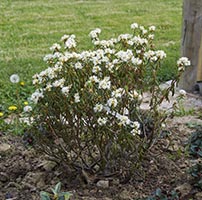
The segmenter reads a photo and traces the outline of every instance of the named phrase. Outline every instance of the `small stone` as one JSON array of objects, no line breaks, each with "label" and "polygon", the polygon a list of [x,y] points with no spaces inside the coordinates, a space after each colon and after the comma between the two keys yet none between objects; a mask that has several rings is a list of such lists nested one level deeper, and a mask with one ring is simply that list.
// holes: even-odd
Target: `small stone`
[{"label": "small stone", "polygon": [[99,181],[98,181],[96,185],[99,187],[104,188],[108,188],[109,186],[109,181],[107,180],[101,180]]},{"label": "small stone", "polygon": [[0,182],[4,182],[3,183],[8,181],[9,180],[9,176],[5,173],[4,172],[0,172]]},{"label": "small stone", "polygon": [[202,198],[202,192],[199,192],[195,194],[195,199],[197,200],[201,200]]},{"label": "small stone", "polygon": [[44,170],[49,172],[53,170],[57,164],[58,163],[56,163],[52,161],[45,161],[38,166],[39,167],[43,167],[41,168],[46,169]]},{"label": "small stone", "polygon": [[3,153],[7,152],[11,147],[9,144],[3,143],[4,144],[0,144],[0,154]]},{"label": "small stone", "polygon": [[176,187],[175,190],[180,192],[182,196],[182,197],[187,196],[190,192],[192,188],[192,187],[189,183],[185,183],[181,185]]},{"label": "small stone", "polygon": [[42,188],[46,185],[44,180],[42,179],[40,181],[39,179],[39,183],[38,181],[36,185],[38,188]]},{"label": "small stone", "polygon": [[27,186],[28,185],[35,186],[33,187],[37,186],[41,186],[41,187],[45,185],[44,180],[45,176],[43,172],[28,172],[22,181],[22,184]]},{"label": "small stone", "polygon": [[37,188],[35,186],[29,183],[23,182],[22,183],[22,187],[25,191],[25,189],[31,190],[35,190]]},{"label": "small stone", "polygon": [[120,193],[119,198],[125,200],[131,199],[131,195],[129,191],[125,190],[124,190]]},{"label": "small stone", "polygon": [[114,178],[110,181],[110,185],[114,185],[118,186],[120,184],[120,180],[118,178]]}]

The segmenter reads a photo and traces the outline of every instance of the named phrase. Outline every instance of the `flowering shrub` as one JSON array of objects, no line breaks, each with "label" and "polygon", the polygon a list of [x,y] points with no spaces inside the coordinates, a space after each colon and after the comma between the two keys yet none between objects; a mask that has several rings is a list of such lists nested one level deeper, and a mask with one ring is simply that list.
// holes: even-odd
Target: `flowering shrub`
[{"label": "flowering shrub", "polygon": [[[34,130],[38,138],[38,147],[47,154],[63,162],[71,168],[90,170],[95,173],[99,173],[108,174],[116,172],[130,172],[138,166],[144,154],[157,137],[161,129],[161,124],[166,120],[166,114],[159,111],[159,107],[164,99],[168,100],[169,92],[174,93],[174,87],[178,80],[182,71],[187,64],[188,60],[182,59],[178,61],[179,72],[173,80],[171,86],[165,89],[161,90],[158,83],[157,75],[161,62],[167,55],[161,50],[155,50],[153,43],[155,27],[151,26],[148,30],[142,26],[135,23],[130,26],[134,34],[121,34],[116,38],[112,38],[108,40],[100,40],[99,36],[102,31],[98,28],[90,32],[90,36],[95,49],[81,52],[76,52],[76,41],[74,35],[64,35],[61,39],[62,44],[54,44],[50,49],[52,53],[44,57],[44,61],[48,64],[48,68],[33,76],[33,83],[36,87],[36,91],[31,95],[31,99],[35,106]],[[151,109],[147,110],[141,109],[143,99],[143,95],[146,90],[150,92],[151,96],[149,104]]]}]

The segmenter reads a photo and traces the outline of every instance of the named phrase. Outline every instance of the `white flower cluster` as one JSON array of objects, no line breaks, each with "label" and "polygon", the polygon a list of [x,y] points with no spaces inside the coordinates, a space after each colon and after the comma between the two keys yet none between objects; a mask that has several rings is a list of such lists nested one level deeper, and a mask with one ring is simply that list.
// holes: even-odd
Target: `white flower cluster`
[{"label": "white flower cluster", "polygon": [[30,101],[36,104],[38,103],[39,99],[44,97],[43,91],[42,91],[38,89],[31,95]]},{"label": "white flower cluster", "polygon": [[133,91],[129,92],[129,96],[131,99],[131,100],[135,99],[142,100],[142,95],[140,94],[134,89]]},{"label": "white flower cluster", "polygon": [[63,87],[62,88],[61,90],[62,92],[65,96],[68,96],[71,88],[73,86],[71,85]]},{"label": "white flower cluster", "polygon": [[93,41],[93,43],[95,46],[99,46],[103,48],[105,48],[114,47],[114,46],[117,42],[117,40],[113,38],[109,40],[102,40],[96,39],[98,40]]},{"label": "white flower cluster", "polygon": [[118,36],[118,41],[125,41],[129,40],[134,36],[131,34],[122,34]]},{"label": "white flower cluster", "polygon": [[94,110],[97,114],[97,112],[101,112],[103,109],[104,108],[102,104],[97,104],[94,106]]},{"label": "white flower cluster", "polygon": [[132,57],[131,62],[136,66],[137,65],[141,65],[143,61],[139,58],[137,57],[138,58]]},{"label": "white flower cluster", "polygon": [[68,36],[68,35],[63,36],[61,39],[63,42],[64,40],[65,48],[67,49],[71,49],[76,47],[76,44],[75,37],[76,39],[75,35],[71,34],[73,35]]},{"label": "white flower cluster", "polygon": [[92,30],[89,34],[89,35],[91,38],[91,39],[95,40],[93,39],[98,39],[99,34],[101,33],[101,29],[97,28],[94,30]]},{"label": "white flower cluster", "polygon": [[125,92],[124,88],[119,88],[117,89],[113,91],[112,90],[111,96],[117,98],[121,98],[125,93]]},{"label": "white flower cluster", "polygon": [[149,29],[149,31],[155,31],[156,29],[156,27],[154,26],[150,26]]},{"label": "white flower cluster", "polygon": [[98,84],[99,82],[99,89],[104,89],[104,90],[108,89],[109,90],[111,86],[111,84],[110,77],[104,77],[104,79],[99,81]]},{"label": "white flower cluster", "polygon": [[50,47],[50,50],[53,51],[58,51],[62,48],[61,47],[59,44],[55,43],[51,46],[53,47]]},{"label": "white flower cluster", "polygon": [[99,117],[97,121],[100,126],[106,125],[107,121],[107,118],[105,117]]},{"label": "white flower cluster", "polygon": [[179,94],[182,96],[186,96],[186,94],[187,94],[185,90],[179,90]]},{"label": "white flower cluster", "polygon": [[79,62],[75,63],[75,67],[74,65],[75,69],[82,69],[83,67],[81,63]]},{"label": "white flower cluster", "polygon": [[136,23],[132,23],[134,24],[131,24],[131,29],[133,29],[133,30],[138,28],[140,26]]},{"label": "white flower cluster", "polygon": [[152,62],[156,62],[157,60],[161,60],[165,58],[166,58],[166,56],[165,52],[161,50],[155,51],[150,50],[147,52],[145,52],[144,56],[146,59],[151,61]]},{"label": "white flower cluster", "polygon": [[80,101],[80,97],[79,93],[75,93],[74,96],[74,101],[75,103],[79,103]]},{"label": "white flower cluster", "polygon": [[124,51],[122,50],[120,51],[115,54],[119,60],[123,61],[124,62],[128,62],[133,58],[133,54],[132,50],[130,50]]},{"label": "white flower cluster", "polygon": [[186,69],[184,68],[191,65],[191,64],[190,60],[186,57],[181,57],[177,62],[178,69],[179,71],[183,71]]},{"label": "white flower cluster", "polygon": [[111,107],[115,108],[117,106],[118,102],[116,98],[112,97],[113,98],[109,98],[107,102],[107,104],[110,108]]},{"label": "white flower cluster", "polygon": [[58,71],[59,73],[62,69],[62,64],[61,66],[58,62],[54,67],[49,67],[43,71],[42,70],[39,74],[35,74],[32,78],[33,78],[33,82],[34,86],[36,84],[41,84],[47,81],[48,80],[46,79],[51,80],[55,78],[57,78]]},{"label": "white flower cluster", "polygon": [[62,88],[64,86],[65,80],[66,79],[62,78],[58,80],[55,80],[52,85],[54,87],[61,87]]},{"label": "white flower cluster", "polygon": [[119,121],[119,125],[122,126],[129,126],[131,129],[131,134],[134,135],[139,135],[141,133],[140,128],[140,123],[137,121],[132,121],[127,117],[129,116],[125,115],[116,114],[116,116]]}]

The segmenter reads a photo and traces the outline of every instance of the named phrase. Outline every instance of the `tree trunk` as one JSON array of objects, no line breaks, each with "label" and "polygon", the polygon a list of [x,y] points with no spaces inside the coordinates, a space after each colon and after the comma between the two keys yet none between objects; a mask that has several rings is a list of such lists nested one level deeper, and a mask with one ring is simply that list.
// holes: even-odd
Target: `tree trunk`
[{"label": "tree trunk", "polygon": [[202,67],[202,66],[198,66],[200,60],[202,56],[199,50],[202,43],[201,41],[202,39],[201,35],[202,33],[202,0],[184,0],[183,7],[183,15],[182,34],[181,55],[187,57],[191,60],[191,67],[187,67],[181,78],[179,85],[179,87],[187,91],[193,91],[196,83],[198,78],[202,77],[202,75],[196,73],[201,73],[201,70],[198,69]]}]

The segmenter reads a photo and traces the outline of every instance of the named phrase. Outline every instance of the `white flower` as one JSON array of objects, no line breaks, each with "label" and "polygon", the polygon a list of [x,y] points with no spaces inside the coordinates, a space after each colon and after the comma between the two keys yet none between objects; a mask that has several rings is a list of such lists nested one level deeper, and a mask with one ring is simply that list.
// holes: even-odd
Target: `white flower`
[{"label": "white flower", "polygon": [[135,122],[131,122],[130,125],[133,129],[134,128],[139,129],[140,127],[140,123],[137,121],[133,121]]},{"label": "white flower", "polygon": [[138,28],[138,24],[137,23],[133,23],[132,25],[131,23],[131,29],[137,29]]},{"label": "white flower", "polygon": [[92,39],[97,39],[100,33],[101,33],[101,29],[97,28],[96,29],[91,31],[89,34],[89,35],[91,38]]},{"label": "white flower", "polygon": [[27,107],[26,105],[23,109],[24,112],[28,112],[32,111],[32,107],[27,105]]},{"label": "white flower", "polygon": [[113,97],[113,98],[108,99],[107,104],[109,107],[116,107],[118,103],[117,99]]},{"label": "white flower", "polygon": [[94,75],[89,77],[89,82],[94,83],[98,83],[99,81],[98,77]]},{"label": "white flower", "polygon": [[179,90],[180,95],[185,96],[186,96],[186,91],[184,90]]},{"label": "white flower", "polygon": [[34,78],[32,82],[33,84],[34,85],[35,85],[39,83],[39,80],[35,78],[35,80]]},{"label": "white flower", "polygon": [[138,45],[142,45],[140,46],[145,45],[149,42],[148,41],[146,38],[141,38],[140,36],[135,36],[130,40],[134,41],[132,42],[138,46]]},{"label": "white flower", "polygon": [[135,90],[134,90],[128,94],[133,98],[138,98],[139,95],[137,91]]},{"label": "white flower", "polygon": [[101,126],[106,124],[107,122],[107,118],[105,117],[101,118],[100,116],[97,121],[100,126],[101,124]]},{"label": "white flower", "polygon": [[142,34],[144,35],[148,32],[145,28],[143,31],[142,29]]},{"label": "white flower", "polygon": [[129,116],[121,115],[117,118],[120,120],[119,125],[125,125],[123,126],[128,125],[130,125],[130,121],[131,122],[129,118],[127,117]]},{"label": "white flower", "polygon": [[93,67],[92,72],[96,74],[101,71],[101,68],[97,65]]},{"label": "white flower", "polygon": [[111,54],[111,55],[115,53],[117,51],[115,49],[107,48],[105,50],[104,48],[104,53],[107,54]]},{"label": "white flower", "polygon": [[68,96],[70,90],[72,85],[68,85],[70,86],[62,87],[61,92],[66,96]]},{"label": "white flower", "polygon": [[45,89],[43,90],[47,91],[51,91],[52,85],[51,83],[47,83]]},{"label": "white flower", "polygon": [[188,59],[187,57],[182,57],[177,61],[177,65],[180,67],[181,66],[190,66],[191,64],[191,63]]},{"label": "white flower", "polygon": [[151,57],[155,56],[155,51],[149,50],[149,51],[144,53],[145,58],[150,59]]},{"label": "white flower", "polygon": [[148,37],[148,39],[153,40],[154,38],[154,34],[149,34]]},{"label": "white flower", "polygon": [[75,63],[75,69],[82,69],[83,67],[81,63],[80,62],[76,62],[78,63]]},{"label": "white flower", "polygon": [[69,37],[69,35],[66,35],[65,33],[65,35],[61,37],[61,41],[66,41]]},{"label": "white flower", "polygon": [[145,26],[141,26],[139,27],[142,32],[143,35],[147,33],[148,31],[143,27]]},{"label": "white flower", "polygon": [[142,132],[138,129],[134,128],[135,129],[132,129],[130,133],[135,136],[136,135],[140,135],[141,133]]},{"label": "white flower", "polygon": [[59,44],[55,43],[50,47],[51,52],[52,51],[56,51],[61,49],[61,46]]},{"label": "white flower", "polygon": [[142,64],[142,60],[138,58],[132,57],[131,62],[135,65],[141,65]]},{"label": "white flower", "polygon": [[158,60],[157,56],[154,56],[150,58],[150,61],[154,62]]},{"label": "white flower", "polygon": [[69,49],[77,47],[76,46],[75,35],[70,35],[69,37],[65,42],[65,47]]},{"label": "white flower", "polygon": [[118,88],[118,89],[112,92],[112,97],[119,98],[123,97],[122,96],[125,92],[126,91],[122,88]]},{"label": "white flower", "polygon": [[[110,62],[108,63],[107,63],[105,67],[112,73],[114,72],[114,64]],[[117,59],[116,58],[116,60],[117,60]],[[114,60],[113,59],[113,61],[114,61]]]},{"label": "white flower", "polygon": [[118,41],[122,41],[120,40],[125,41],[126,39],[126,41],[132,38],[133,35],[129,34],[122,34],[118,36]]},{"label": "white flower", "polygon": [[100,40],[102,41],[98,40],[96,40],[92,43],[96,46],[98,46],[98,45],[106,48],[109,47],[113,47],[114,45],[114,41],[112,40]]},{"label": "white flower", "polygon": [[159,50],[155,52],[157,57],[161,59],[166,58],[166,53],[164,51],[160,50]]},{"label": "white flower", "polygon": [[93,108],[95,112],[101,112],[103,109],[103,105],[101,104],[96,104],[94,108]]},{"label": "white flower", "polygon": [[110,89],[111,86],[110,77],[104,77],[104,79],[100,81],[99,82],[99,89]]},{"label": "white flower", "polygon": [[10,76],[10,81],[13,83],[18,83],[20,80],[20,76],[19,78],[18,74],[14,74]]},{"label": "white flower", "polygon": [[154,26],[150,26],[149,29],[149,31],[155,31],[156,29],[156,27]]},{"label": "white flower", "polygon": [[31,96],[30,100],[36,104],[40,98],[43,98],[44,96],[42,91],[37,89]]},{"label": "white flower", "polygon": [[54,87],[63,87],[65,80],[66,79],[62,78],[58,80],[55,80],[52,85]]},{"label": "white flower", "polygon": [[79,93],[75,93],[74,96],[74,102],[76,103],[80,102],[80,98]]},{"label": "white flower", "polygon": [[43,61],[48,62],[52,60],[53,58],[53,54],[48,54],[44,56]]},{"label": "white flower", "polygon": [[116,53],[117,58],[118,58],[123,61],[126,62],[127,62],[132,59],[133,55],[133,54],[132,50],[127,49],[129,50],[125,51],[122,51],[122,50]]}]

